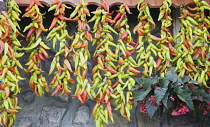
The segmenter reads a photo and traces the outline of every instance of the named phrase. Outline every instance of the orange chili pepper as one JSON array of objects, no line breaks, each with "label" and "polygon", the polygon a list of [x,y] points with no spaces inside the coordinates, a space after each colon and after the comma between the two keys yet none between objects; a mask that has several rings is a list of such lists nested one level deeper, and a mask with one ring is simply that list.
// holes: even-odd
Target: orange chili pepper
[{"label": "orange chili pepper", "polygon": [[106,106],[108,110],[109,115],[112,117],[113,116],[112,113],[111,103],[109,101],[106,105]]},{"label": "orange chili pepper", "polygon": [[123,4],[125,8],[128,13],[128,14],[132,14],[130,11],[130,10],[127,4],[125,3]]},{"label": "orange chili pepper", "polygon": [[41,51],[46,58],[49,58],[49,56],[47,52],[45,51],[43,47],[39,46],[40,51]]},{"label": "orange chili pepper", "polygon": [[40,38],[39,37],[42,32],[42,29],[40,28],[38,28],[36,36],[36,38]]},{"label": "orange chili pepper", "polygon": [[14,109],[7,109],[6,112],[9,113],[18,113],[18,110]]},{"label": "orange chili pepper", "polygon": [[59,3],[60,1],[59,0],[55,0],[50,4],[54,5]]},{"label": "orange chili pepper", "polygon": [[159,56],[156,62],[156,70],[160,65],[162,60]]},{"label": "orange chili pepper", "polygon": [[32,6],[33,7],[35,3],[33,0],[30,4],[25,10],[27,13],[30,9],[31,11]]},{"label": "orange chili pepper", "polygon": [[45,7],[38,1],[40,0],[34,0],[34,3],[40,6],[41,7]]},{"label": "orange chili pepper", "polygon": [[45,60],[42,53],[39,53],[38,55],[41,60],[46,61],[46,58]]},{"label": "orange chili pepper", "polygon": [[5,98],[8,98],[10,95],[10,91],[9,87],[6,86],[4,89],[5,93]]}]

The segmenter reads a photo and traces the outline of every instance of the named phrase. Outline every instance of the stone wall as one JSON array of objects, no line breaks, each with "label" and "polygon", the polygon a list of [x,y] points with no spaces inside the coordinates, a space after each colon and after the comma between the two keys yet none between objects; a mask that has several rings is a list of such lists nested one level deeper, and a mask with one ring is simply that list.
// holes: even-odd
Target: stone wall
[{"label": "stone wall", "polygon": [[[19,100],[19,106],[23,108],[21,109],[17,115],[17,120],[15,124],[16,127],[94,127],[95,125],[94,120],[91,115],[92,109],[95,104],[95,101],[89,99],[86,104],[82,104],[78,102],[77,98],[68,97],[60,96],[53,96],[49,93],[45,93],[42,98],[34,96],[33,91],[29,87],[28,83],[29,78],[27,80],[20,82],[21,92],[18,96]],[[149,118],[146,114],[139,113],[138,107],[137,107],[131,111],[131,120],[134,122],[128,122],[122,117],[120,115],[119,111],[115,111],[113,112],[115,123],[110,123],[109,125],[105,125],[105,127],[196,127],[200,126],[198,118],[195,118],[190,115],[186,115],[175,117],[170,116],[170,113],[161,113],[157,112],[153,119]],[[56,50],[50,50],[49,53],[51,57],[47,59],[47,61],[43,63],[42,69],[46,72],[45,76],[47,77],[48,83],[52,78],[52,76],[48,76],[47,73],[49,70],[52,59],[55,54]],[[138,21],[137,18],[138,12],[135,8],[130,10],[134,13],[129,16],[129,24],[131,27],[131,31]],[[53,17],[53,13],[49,12],[45,17],[44,22],[46,28],[48,29]],[[68,21],[68,26],[69,34],[73,35],[76,30],[76,24]],[[159,36],[160,27],[161,23],[156,21],[157,28],[152,31],[152,34]],[[20,23],[22,29],[31,22],[28,18],[24,18]],[[91,78],[91,70],[94,65],[92,58],[89,62],[88,78]],[[155,21],[158,16],[158,9],[150,9]],[[27,61],[28,53],[22,58],[20,60],[23,66]],[[92,55],[96,47],[89,45],[90,51]],[[96,6],[89,5],[90,11],[94,11],[96,8]],[[31,76],[25,74],[21,69],[22,77],[27,77]],[[76,84],[69,84],[73,92]],[[116,10],[118,6],[114,6],[111,10]],[[23,46],[27,46],[27,42],[22,42]],[[47,45],[51,47],[51,42],[46,42]],[[44,39],[48,33],[42,35]],[[21,7],[21,10],[24,11],[25,7]],[[46,9],[42,9],[42,12],[47,11]],[[136,35],[133,35],[133,38],[136,39]],[[72,12],[70,11],[66,14],[68,15]],[[71,40],[68,41],[71,43]]]}]

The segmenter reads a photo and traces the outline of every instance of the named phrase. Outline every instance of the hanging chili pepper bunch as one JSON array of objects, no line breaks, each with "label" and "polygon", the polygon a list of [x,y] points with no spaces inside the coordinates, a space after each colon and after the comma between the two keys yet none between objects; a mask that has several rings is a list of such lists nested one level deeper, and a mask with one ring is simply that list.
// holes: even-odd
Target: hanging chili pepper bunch
[{"label": "hanging chili pepper bunch", "polygon": [[172,33],[169,28],[172,25],[171,10],[170,8],[172,4],[172,1],[170,0],[164,0],[162,6],[160,8],[160,13],[158,19],[159,22],[160,20],[162,24],[161,27],[161,38],[165,40],[163,40],[158,42],[157,45],[159,49],[161,49],[162,50],[158,51],[158,59],[157,57],[155,72],[160,71],[160,76],[162,77],[166,76],[166,75],[168,71],[172,66],[172,60],[171,55],[173,56],[177,56],[177,52],[174,48],[172,44],[173,40]]},{"label": "hanging chili pepper bunch", "polygon": [[92,36],[89,31],[90,31],[89,24],[88,26],[86,17],[89,16],[90,16],[89,11],[87,7],[87,3],[84,2],[84,0],[82,0],[79,2],[81,3],[77,5],[75,9],[70,16],[70,18],[74,18],[72,19],[77,22],[77,32],[75,33],[75,37],[70,47],[70,51],[73,51],[74,55],[73,54],[73,58],[75,65],[75,73],[77,82],[76,89],[76,90],[73,96],[78,98],[81,103],[85,104],[89,94],[89,97],[91,97],[90,95],[90,91],[91,87],[87,78],[87,74],[86,76],[88,69],[87,64],[89,57],[90,59],[90,54],[88,48],[88,41],[92,41]]},{"label": "hanging chili pepper bunch", "polygon": [[29,25],[24,28],[24,32],[28,30],[29,29],[28,34],[27,32],[26,40],[30,42],[29,43],[27,47],[21,49],[21,50],[25,50],[26,52],[30,52],[30,55],[26,64],[27,66],[28,64],[28,68],[25,70],[26,74],[31,73],[29,84],[31,88],[32,89],[33,89],[36,96],[40,96],[40,98],[43,94],[43,87],[48,93],[49,91],[48,85],[45,78],[42,74],[44,71],[42,71],[41,66],[41,60],[46,61],[44,58],[44,57],[49,58],[49,56],[47,52],[46,53],[46,49],[50,49],[42,40],[41,36],[42,31],[46,31],[48,30],[44,28],[43,23],[43,17],[38,6],[45,7],[37,0],[33,0],[29,6],[25,9],[26,13],[22,16],[31,18],[32,22]]},{"label": "hanging chili pepper bunch", "polygon": [[111,82],[117,82],[113,79],[118,76],[116,75],[117,71],[117,66],[115,65],[117,62],[117,55],[112,51],[116,49],[116,44],[114,43],[114,39],[112,36],[113,33],[118,34],[111,26],[112,23],[115,23],[116,20],[112,20],[112,16],[113,12],[109,14],[109,7],[107,3],[107,1],[103,0],[102,5],[103,9],[102,10],[99,6],[96,10],[97,11],[91,12],[95,15],[88,21],[90,22],[94,21],[93,31],[92,31],[95,35],[92,45],[96,45],[96,49],[93,56],[94,60],[96,64],[92,71],[93,78],[93,87],[92,85],[91,89],[98,92],[96,93],[91,93],[92,95],[96,100],[96,104],[93,109],[92,114],[95,120],[96,124],[96,126],[103,126],[103,123],[109,124],[108,123],[109,118],[112,122],[114,122],[113,117],[111,104],[110,100],[111,98],[111,94],[113,91],[113,87],[112,89],[113,83]]},{"label": "hanging chili pepper bunch", "polygon": [[[138,45],[136,48],[138,54],[136,57],[137,61],[139,66],[143,66],[144,70],[143,73],[145,78],[151,76],[154,70],[155,67],[156,69],[156,64],[154,58],[154,56],[157,56],[159,51],[159,56],[161,50],[157,48],[157,47],[154,43],[154,41],[161,41],[165,40],[163,38],[159,38],[153,35],[151,35],[150,31],[156,27],[156,26],[150,14],[149,7],[145,1],[144,0],[140,0],[137,6],[138,11],[139,9],[139,13],[138,17],[139,21],[138,25],[136,25],[133,31],[135,34],[137,31],[138,35],[138,39],[137,41]],[[148,46],[146,45],[148,42]],[[168,51],[169,53],[171,52],[169,51]]]},{"label": "hanging chili pepper bunch", "polygon": [[209,6],[205,1],[195,0],[194,0],[196,7],[192,8],[191,9],[188,5],[187,8],[183,7],[181,11],[182,11],[182,15],[180,17],[181,27],[180,32],[173,38],[175,39],[179,38],[179,41],[175,47],[177,48],[178,54],[173,60],[173,63],[174,61],[176,67],[176,71],[179,73],[178,77],[182,77],[185,75],[189,75],[191,78],[191,80],[195,80],[203,84],[204,86],[209,88],[206,83],[209,78],[210,74],[210,68],[209,70],[210,64],[209,57],[208,57],[210,49],[209,42],[210,38],[208,30],[210,24],[209,17],[205,16],[205,11],[210,11],[210,7]]},{"label": "hanging chili pepper bunch", "polygon": [[[56,43],[58,40],[59,42],[59,50],[56,54],[51,64],[51,65],[49,73],[50,75],[56,67],[57,70],[54,73],[54,77],[51,82],[50,85],[54,88],[56,88],[52,94],[53,95],[57,94],[60,90],[61,94],[62,95],[68,95],[65,93],[71,93],[70,89],[68,85],[68,82],[73,83],[75,83],[73,79],[71,78],[71,74],[73,74],[73,72],[68,56],[69,58],[70,53],[69,52],[68,44],[66,39],[68,38],[73,39],[68,35],[68,31],[66,29],[66,21],[71,21],[73,20],[66,17],[65,16],[65,11],[66,7],[69,8],[64,4],[63,4],[58,0],[54,0],[51,5],[51,6],[48,11],[56,10],[55,11],[54,16],[55,16],[50,26],[49,30],[51,30],[47,37],[48,40],[53,40],[52,43],[54,49],[55,49]],[[64,57],[63,65],[61,67],[60,62],[61,61],[60,58],[62,57],[62,53]]]},{"label": "hanging chili pepper bunch", "polygon": [[116,22],[114,26],[118,28],[119,32],[119,36],[116,51],[115,53],[118,58],[117,65],[117,79],[116,83],[112,86],[113,90],[113,94],[111,94],[111,98],[115,99],[115,103],[119,105],[113,110],[120,110],[121,115],[127,120],[132,122],[130,119],[130,110],[131,110],[133,106],[133,101],[132,103],[133,97],[133,93],[131,90],[133,86],[134,88],[135,82],[135,80],[130,76],[135,76],[139,73],[141,73],[141,72],[134,68],[139,67],[136,62],[131,56],[134,52],[135,54],[135,49],[137,45],[133,41],[130,30],[129,31],[130,26],[128,24],[128,18],[126,14],[126,10],[128,14],[132,14],[129,9],[127,5],[128,4],[121,4],[121,5],[117,11],[118,12],[115,18]]},{"label": "hanging chili pepper bunch", "polygon": [[[18,39],[17,40],[18,35],[21,35],[17,28],[17,24],[13,24],[13,22],[11,19],[15,20],[19,20],[18,13],[11,15],[11,13],[7,14],[6,12],[2,11],[0,17],[0,41],[1,45],[0,52],[0,81],[1,79],[0,87],[1,91],[0,92],[0,100],[1,104],[0,113],[0,125],[7,126],[12,126],[12,125],[16,119],[16,115],[14,114],[18,112],[18,109],[22,109],[21,108],[17,106],[18,102],[18,98],[16,96],[20,91],[20,89],[18,83],[20,80],[24,80],[25,79],[20,76],[19,70],[18,72],[18,67],[23,68],[20,63],[16,58],[20,58],[23,54],[22,53],[18,53],[16,52],[21,45]],[[8,12],[12,12],[15,7],[16,3],[12,3],[16,1],[9,1],[8,6],[14,5],[14,7],[12,8],[8,8]],[[16,10],[20,10],[17,7]]]}]

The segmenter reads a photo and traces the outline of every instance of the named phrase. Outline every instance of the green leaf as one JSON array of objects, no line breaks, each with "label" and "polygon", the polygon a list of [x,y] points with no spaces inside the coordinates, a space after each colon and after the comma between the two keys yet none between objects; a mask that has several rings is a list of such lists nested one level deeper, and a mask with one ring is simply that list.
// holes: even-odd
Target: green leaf
[{"label": "green leaf", "polygon": [[194,104],[193,106],[192,95],[191,97],[192,93],[188,87],[187,85],[182,85],[184,86],[175,88],[175,93],[176,91],[177,95],[179,98],[180,99],[185,102],[186,102],[186,103],[189,107],[190,109],[194,110]]},{"label": "green leaf", "polygon": [[162,100],[163,105],[168,108],[170,108],[172,106],[172,102],[169,98],[168,96],[171,94],[168,92],[167,91]]},{"label": "green leaf", "polygon": [[201,85],[202,84],[194,80],[190,80],[189,83],[192,83],[197,85]]},{"label": "green leaf", "polygon": [[186,101],[186,103],[189,107],[190,109],[194,110],[194,104],[193,106],[192,95],[191,97],[192,93],[186,84],[185,86],[184,84],[183,89]]},{"label": "green leaf", "polygon": [[158,106],[156,105],[152,105],[148,100],[148,98],[146,102],[146,106],[148,113],[148,115],[152,118],[154,114],[158,108]]},{"label": "green leaf", "polygon": [[180,99],[185,102],[186,102],[184,93],[183,89],[180,88],[182,87],[177,87],[173,90],[177,93],[177,95],[179,98]]},{"label": "green leaf", "polygon": [[171,68],[168,72],[166,76],[166,80],[167,78],[168,80],[173,82],[174,84],[178,79],[178,77],[176,73],[175,72],[175,68],[173,68],[175,67]]},{"label": "green leaf", "polygon": [[174,83],[173,84],[173,88],[180,87],[183,83],[181,79],[179,79]]},{"label": "green leaf", "polygon": [[190,77],[188,76],[183,76],[182,79],[183,84],[184,83],[188,83],[190,81]]},{"label": "green leaf", "polygon": [[153,83],[151,84],[157,84],[159,81],[159,79],[157,75],[153,78]]},{"label": "green leaf", "polygon": [[136,106],[138,100],[139,101],[146,99],[145,98],[152,89],[151,86],[151,84],[147,84],[145,83],[143,87],[144,88],[136,91],[134,91],[134,103]]},{"label": "green leaf", "polygon": [[160,89],[155,89],[154,91],[156,99],[156,103],[159,104],[159,103],[163,98],[167,90],[167,88],[162,88],[159,90]]},{"label": "green leaf", "polygon": [[168,86],[170,82],[170,81],[164,78],[159,80],[159,84],[161,88],[168,88]]},{"label": "green leaf", "polygon": [[134,78],[134,79],[138,85],[140,85],[141,88],[143,83],[143,82],[141,78]]}]

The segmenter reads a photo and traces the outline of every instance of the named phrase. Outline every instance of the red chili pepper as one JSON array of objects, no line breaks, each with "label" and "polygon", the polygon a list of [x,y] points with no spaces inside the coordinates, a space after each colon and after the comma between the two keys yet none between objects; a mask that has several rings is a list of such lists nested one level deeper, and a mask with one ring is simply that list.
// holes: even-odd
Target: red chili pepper
[{"label": "red chili pepper", "polygon": [[81,96],[82,92],[81,94],[81,89],[79,89],[77,93],[77,96],[80,102],[84,104],[83,100]]},{"label": "red chili pepper", "polygon": [[63,3],[59,2],[56,7],[55,12],[57,12],[61,6],[62,4]]},{"label": "red chili pepper", "polygon": [[118,63],[118,64],[122,65],[126,64],[124,62],[119,60]]},{"label": "red chili pepper", "polygon": [[126,13],[122,13],[122,14],[119,20],[118,21],[118,30],[120,30],[120,25],[123,20],[124,16],[125,18]]},{"label": "red chili pepper", "polygon": [[115,21],[107,17],[106,18],[105,20],[110,23],[115,23]]},{"label": "red chili pepper", "polygon": [[92,36],[89,31],[86,30],[85,33],[86,37],[87,35],[88,40],[92,42]]},{"label": "red chili pepper", "polygon": [[83,101],[83,104],[86,103],[87,97],[87,91],[84,91],[81,96]]},{"label": "red chili pepper", "polygon": [[58,84],[56,87],[55,91],[52,93],[52,96],[58,93],[61,88],[61,85]]},{"label": "red chili pepper", "polygon": [[126,52],[126,56],[131,56],[132,55],[127,49]]},{"label": "red chili pepper", "polygon": [[103,30],[102,25],[101,23],[98,23],[98,26],[100,30]]},{"label": "red chili pepper", "polygon": [[35,27],[31,27],[29,30],[29,31],[26,37],[26,40],[30,40],[29,39],[34,31],[35,31],[36,28]]},{"label": "red chili pepper", "polygon": [[186,17],[187,16],[189,12],[186,10],[184,10],[182,11],[183,15],[179,17],[177,17],[181,19]]},{"label": "red chili pepper", "polygon": [[[115,22],[121,17],[121,13],[116,13],[118,14],[114,17],[113,21],[115,21]],[[115,24],[113,23],[109,26],[113,26]]]},{"label": "red chili pepper", "polygon": [[111,96],[110,93],[110,89],[108,88],[107,87],[106,92],[107,96],[110,97]]},{"label": "red chili pepper", "polygon": [[109,12],[109,6],[106,0],[102,0],[102,4],[101,4],[105,11]]},{"label": "red chili pepper", "polygon": [[96,33],[96,37],[95,38],[97,39],[101,37],[101,33],[100,30],[97,30]]},{"label": "red chili pepper", "polygon": [[111,117],[113,116],[112,113],[111,103],[109,101],[106,105],[108,112]]},{"label": "red chili pepper", "polygon": [[107,70],[108,71],[114,74],[118,73],[117,72],[117,71],[113,69],[109,66],[106,66]]},{"label": "red chili pepper", "polygon": [[177,55],[174,51],[174,49],[170,41],[168,43],[169,50],[170,48],[170,52],[173,56],[177,56]]},{"label": "red chili pepper", "polygon": [[115,88],[119,83],[119,81],[116,81],[112,86],[112,88]]},{"label": "red chili pepper", "polygon": [[100,91],[99,101],[101,104],[104,100],[103,93],[101,92]]},{"label": "red chili pepper", "polygon": [[107,13],[108,16],[112,16],[114,12],[113,10],[111,13]]},{"label": "red chili pepper", "polygon": [[35,96],[39,96],[38,91],[38,87],[39,86],[35,85],[34,92]]},{"label": "red chili pepper", "polygon": [[[99,63],[97,61],[97,57],[100,55],[96,54],[95,54],[93,58],[95,63]],[[97,49],[97,48],[96,47],[96,49]]]},{"label": "red chili pepper", "polygon": [[126,31],[124,31],[121,36],[122,41],[123,40],[126,40],[128,35],[128,32]]}]

